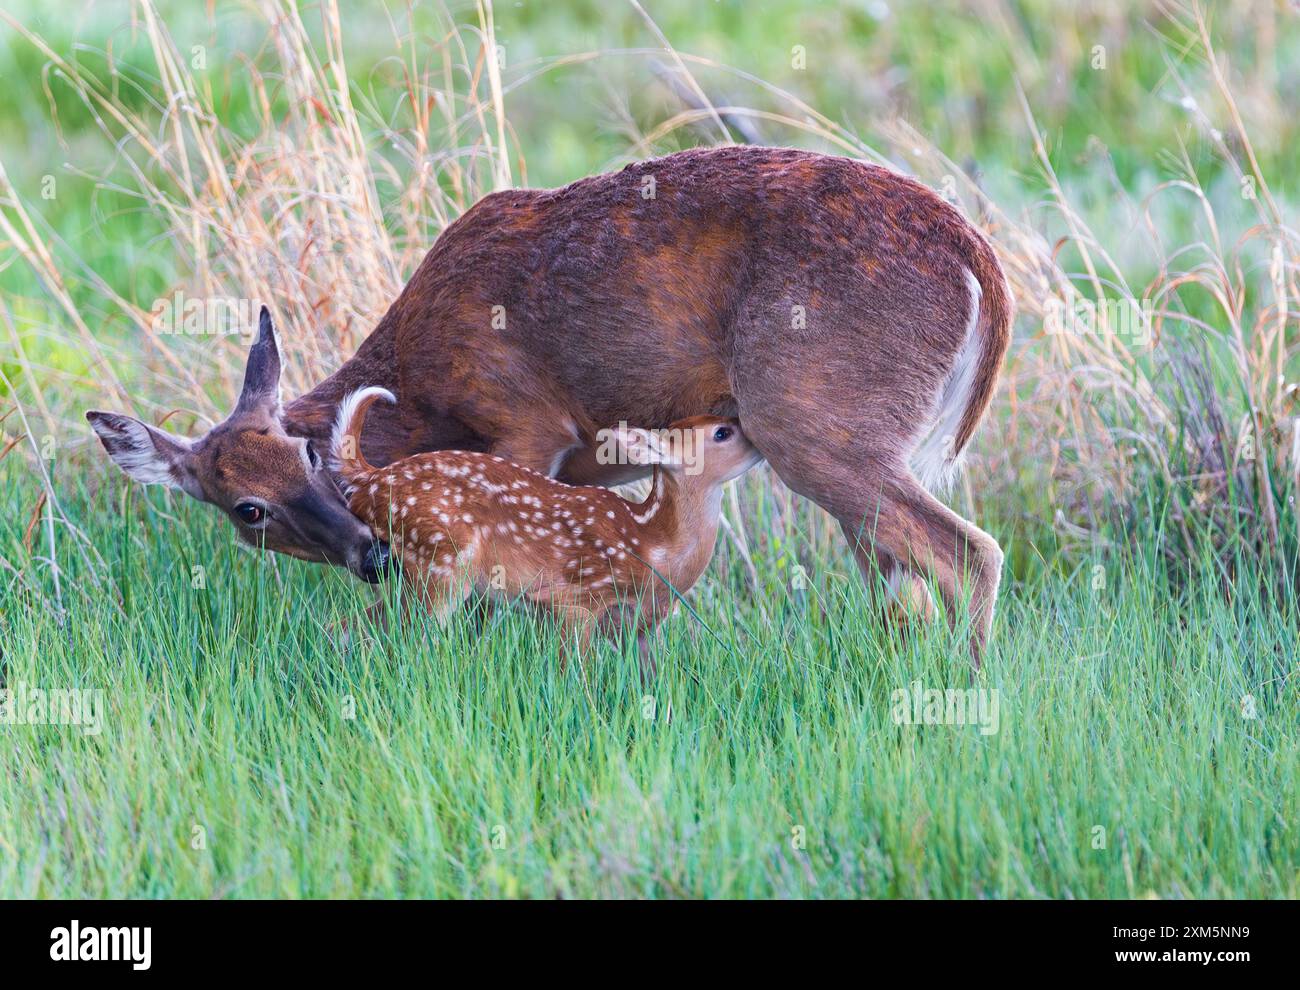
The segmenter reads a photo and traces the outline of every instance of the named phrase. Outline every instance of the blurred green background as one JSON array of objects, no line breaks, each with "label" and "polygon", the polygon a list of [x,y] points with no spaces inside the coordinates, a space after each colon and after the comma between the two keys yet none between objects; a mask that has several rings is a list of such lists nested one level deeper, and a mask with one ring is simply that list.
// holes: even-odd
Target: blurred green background
[{"label": "blurred green background", "polygon": [[[517,0],[494,7],[509,118],[530,186],[558,185],[621,163],[635,135],[674,103],[653,67],[665,61],[652,21],[676,49],[733,69],[691,66],[714,103],[773,108],[768,86],[784,89],[872,144],[876,122],[898,114],[959,164],[977,170],[989,195],[1004,207],[1028,211],[1041,199],[1042,185],[1017,87],[1021,86],[1046,141],[1052,165],[1072,201],[1109,233],[1134,224],[1126,199],[1136,201],[1176,172],[1184,148],[1213,199],[1239,196],[1238,179],[1209,148],[1214,106],[1203,93],[1185,93],[1174,78],[1186,40],[1162,3],[1110,0],[1078,4],[1061,0],[825,3],[651,0],[643,4]],[[117,151],[97,133],[91,110],[72,98],[41,50],[0,23],[0,157],[15,187],[49,228],[122,291],[146,298],[157,288],[136,281],[168,278],[149,254],[153,223],[132,200],[95,181],[114,167]],[[1283,100],[1300,89],[1300,15],[1286,2],[1254,2],[1206,7],[1263,172],[1282,201],[1295,200],[1297,115]],[[31,0],[6,0],[4,9],[63,55],[100,71],[111,61],[120,72],[120,103],[139,108],[154,94],[128,83],[154,71],[136,6],[122,2],[52,5]],[[411,14],[366,1],[344,6],[347,63],[355,91],[372,94],[379,113],[394,113],[394,57],[443,40],[448,17],[471,27],[479,22],[475,4],[416,4]],[[243,5],[164,2],[157,8],[180,48],[204,46],[204,79],[227,127],[249,120],[248,64],[267,41],[267,21]],[[818,143],[788,127],[757,121],[752,135],[769,144]],[[1139,245],[1119,237],[1111,247],[1139,281],[1145,273]],[[0,286],[13,293],[31,289],[22,265],[5,256]],[[655,151],[717,138],[710,128],[687,129],[656,144]],[[1191,211],[1161,221],[1173,242],[1188,237],[1199,218]],[[299,8],[308,31],[319,34],[319,11],[308,3]],[[58,196],[42,199],[43,177],[55,176]]]}]

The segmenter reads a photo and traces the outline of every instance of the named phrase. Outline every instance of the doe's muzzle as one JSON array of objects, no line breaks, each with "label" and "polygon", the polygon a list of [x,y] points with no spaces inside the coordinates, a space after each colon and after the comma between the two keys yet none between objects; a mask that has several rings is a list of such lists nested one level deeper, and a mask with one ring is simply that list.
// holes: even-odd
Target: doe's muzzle
[{"label": "doe's muzzle", "polygon": [[376,584],[393,573],[396,569],[396,563],[391,554],[388,544],[381,541],[373,542],[362,560],[359,576],[368,583]]}]

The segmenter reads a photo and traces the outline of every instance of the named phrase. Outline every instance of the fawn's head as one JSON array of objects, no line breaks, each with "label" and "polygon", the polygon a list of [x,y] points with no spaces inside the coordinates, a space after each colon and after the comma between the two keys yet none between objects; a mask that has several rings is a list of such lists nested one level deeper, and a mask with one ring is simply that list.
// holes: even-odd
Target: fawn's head
[{"label": "fawn's head", "polygon": [[316,451],[308,440],[287,434],[283,428],[280,395],[281,362],[274,328],[266,307],[261,308],[258,337],[250,350],[240,397],[231,415],[198,440],[180,438],[124,414],[90,411],[85,415],[111,458],[132,478],[143,484],[161,483],[178,488],[201,501],[211,503],[229,515],[243,541],[306,560],[342,565],[367,582],[377,582],[388,563],[388,551],[351,512],[325,462],[326,451]]},{"label": "fawn's head", "polygon": [[681,483],[706,487],[719,486],[739,476],[762,460],[762,456],[744,434],[737,419],[712,416],[697,416],[676,421],[665,430],[652,430],[620,428],[614,438],[617,446],[631,463],[659,466]]}]

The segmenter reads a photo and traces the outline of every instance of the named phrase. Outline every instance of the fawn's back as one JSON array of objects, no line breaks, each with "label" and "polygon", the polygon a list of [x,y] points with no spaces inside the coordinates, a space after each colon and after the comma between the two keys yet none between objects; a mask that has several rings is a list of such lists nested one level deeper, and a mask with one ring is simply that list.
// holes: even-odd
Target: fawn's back
[{"label": "fawn's back", "polygon": [[654,580],[649,560],[644,560],[635,507],[608,489],[569,486],[493,455],[455,450],[414,456],[352,478],[351,510],[392,546],[408,579],[424,585],[464,581],[464,590],[527,597],[541,602],[592,607],[608,598],[614,589],[644,589]]}]

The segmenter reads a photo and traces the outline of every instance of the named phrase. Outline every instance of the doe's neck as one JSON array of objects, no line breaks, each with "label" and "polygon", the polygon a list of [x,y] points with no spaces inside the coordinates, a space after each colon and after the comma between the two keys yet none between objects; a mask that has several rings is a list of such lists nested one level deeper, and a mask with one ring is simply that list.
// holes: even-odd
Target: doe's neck
[{"label": "doe's neck", "polygon": [[[318,446],[329,443],[338,407],[350,393],[363,387],[380,386],[396,393],[397,367],[386,317],[350,358],[334,373],[307,392],[285,405],[281,424],[287,433],[312,440]],[[362,441],[368,456],[373,451],[372,463],[381,464],[404,455],[405,432],[401,427],[400,407],[376,407],[367,418]]]}]

